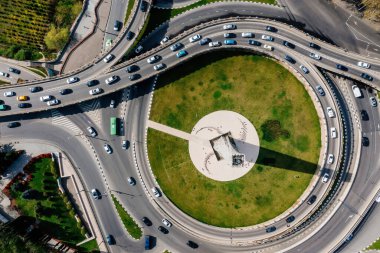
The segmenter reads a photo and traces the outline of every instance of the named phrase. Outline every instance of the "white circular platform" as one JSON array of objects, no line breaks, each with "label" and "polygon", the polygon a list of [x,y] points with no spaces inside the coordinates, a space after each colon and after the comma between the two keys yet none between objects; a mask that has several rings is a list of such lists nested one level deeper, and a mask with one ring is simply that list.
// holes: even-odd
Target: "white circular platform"
[{"label": "white circular platform", "polygon": [[[248,173],[255,163],[258,157],[259,151],[259,138],[255,128],[250,121],[243,116],[235,112],[229,111],[216,111],[205,116],[197,122],[191,133],[193,137],[189,141],[189,151],[191,159],[196,168],[204,175],[212,179],[219,181],[229,181],[237,179]],[[244,157],[244,162],[240,165],[232,165],[232,154],[236,157]]]}]

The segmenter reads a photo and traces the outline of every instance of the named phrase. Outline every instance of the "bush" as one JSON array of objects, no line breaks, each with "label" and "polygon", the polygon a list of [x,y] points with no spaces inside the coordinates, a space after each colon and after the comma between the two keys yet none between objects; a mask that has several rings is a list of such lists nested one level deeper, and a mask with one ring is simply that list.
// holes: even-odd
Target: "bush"
[{"label": "bush", "polygon": [[22,61],[25,60],[30,60],[32,55],[30,51],[26,49],[21,49],[14,55],[14,59]]},{"label": "bush", "polygon": [[83,226],[83,225],[81,221],[80,221],[78,223],[77,221],[77,226],[80,230]]},{"label": "bush", "polygon": [[67,28],[57,28],[53,25],[52,25],[49,31],[46,35],[44,39],[45,43],[50,50],[60,50],[64,47],[67,42],[69,38],[69,29]]},{"label": "bush", "polygon": [[69,213],[70,215],[70,216],[74,217],[75,216],[75,212],[74,209],[71,209]]},{"label": "bush", "polygon": [[84,226],[83,226],[79,229],[81,229],[81,233],[84,237],[86,234],[86,230]]}]

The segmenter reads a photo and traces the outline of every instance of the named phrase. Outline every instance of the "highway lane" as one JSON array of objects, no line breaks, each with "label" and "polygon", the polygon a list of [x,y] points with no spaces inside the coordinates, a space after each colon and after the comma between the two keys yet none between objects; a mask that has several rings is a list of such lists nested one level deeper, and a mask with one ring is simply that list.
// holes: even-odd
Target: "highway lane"
[{"label": "highway lane", "polygon": [[[20,78],[24,81],[29,81],[43,78],[29,70],[27,70],[23,67],[8,63],[0,60],[0,72],[1,72],[9,74],[9,77],[0,76],[0,80],[5,82],[16,83]],[[14,68],[20,71],[20,75],[9,71],[10,67]]]},{"label": "highway lane", "polygon": [[[113,0],[111,0],[111,8],[108,17],[106,28],[104,34],[103,44],[103,48],[106,48],[106,42],[109,38],[113,41],[118,36],[120,31],[125,24],[124,23],[125,16],[129,1]],[[114,30],[114,27],[115,21],[119,21],[120,23],[119,31]]]}]

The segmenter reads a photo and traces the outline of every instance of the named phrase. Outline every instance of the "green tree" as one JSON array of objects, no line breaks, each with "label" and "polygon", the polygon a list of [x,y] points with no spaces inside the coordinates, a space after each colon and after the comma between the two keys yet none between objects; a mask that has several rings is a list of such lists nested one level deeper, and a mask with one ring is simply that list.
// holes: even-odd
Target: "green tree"
[{"label": "green tree", "polygon": [[31,52],[29,50],[25,49],[21,49],[19,50],[18,50],[16,54],[14,56],[15,59],[18,60],[22,61],[23,60],[29,60],[31,57]]},{"label": "green tree", "polygon": [[67,28],[56,28],[53,24],[50,28],[49,32],[46,35],[44,39],[46,46],[51,50],[61,50],[67,42],[69,37],[69,29]]}]

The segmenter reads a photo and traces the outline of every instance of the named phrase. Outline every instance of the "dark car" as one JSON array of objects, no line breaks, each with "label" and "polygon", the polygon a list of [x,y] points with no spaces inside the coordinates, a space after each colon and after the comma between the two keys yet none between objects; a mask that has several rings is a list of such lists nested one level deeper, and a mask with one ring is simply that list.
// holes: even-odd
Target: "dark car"
[{"label": "dark car", "polygon": [[71,89],[62,89],[60,92],[61,95],[66,95],[71,93],[74,91]]},{"label": "dark car", "polygon": [[146,217],[143,217],[142,220],[145,225],[150,226],[152,225],[152,223],[150,219]]},{"label": "dark car", "polygon": [[340,64],[338,64],[337,63],[336,68],[343,71],[348,71],[348,68]]},{"label": "dark car", "polygon": [[364,121],[368,121],[369,119],[368,113],[364,110],[361,110],[361,119]]},{"label": "dark car", "polygon": [[365,146],[369,146],[369,141],[368,137],[363,136],[362,139],[362,145]]},{"label": "dark car", "polygon": [[113,30],[115,31],[119,31],[122,25],[122,23],[120,21],[116,20],[115,19],[114,26]]},{"label": "dark car", "polygon": [[236,36],[236,34],[232,33],[225,33],[224,36],[224,38],[235,38]]},{"label": "dark car", "polygon": [[148,3],[146,1],[142,1],[140,6],[140,10],[143,12],[146,12],[148,7]]},{"label": "dark car", "polygon": [[22,72],[20,70],[12,67],[8,67],[10,68],[8,69],[10,73],[11,72],[16,74],[20,74]]},{"label": "dark car", "polygon": [[291,56],[287,55],[285,56],[285,60],[286,60],[291,63],[294,64],[296,62]]},{"label": "dark car", "polygon": [[162,226],[160,226],[159,225],[158,230],[164,234],[168,234],[169,232],[167,229]]},{"label": "dark car", "polygon": [[199,43],[201,45],[205,45],[207,44],[212,40],[208,38],[204,38],[200,40]]},{"label": "dark car", "polygon": [[188,246],[194,249],[198,248],[199,247],[198,244],[190,240],[187,242],[187,244]]},{"label": "dark car", "polygon": [[130,81],[131,79],[131,81],[139,79],[141,76],[140,74],[135,74],[131,75],[128,77]]},{"label": "dark car", "polygon": [[32,87],[29,89],[31,93],[34,93],[42,91],[42,87],[38,86],[34,86],[36,87]]},{"label": "dark car", "polygon": [[19,103],[18,106],[20,108],[28,108],[32,106],[30,103]]},{"label": "dark car", "polygon": [[295,216],[291,215],[293,216],[290,216],[286,218],[286,222],[289,223],[293,222],[295,220]]},{"label": "dark car", "polygon": [[139,66],[135,65],[131,65],[127,67],[126,70],[129,74],[130,73],[138,71],[140,69]]},{"label": "dark car", "polygon": [[283,45],[289,48],[294,49],[295,47],[295,45],[287,41],[283,41]]},{"label": "dark car", "polygon": [[106,236],[107,243],[110,245],[114,245],[115,244],[115,240],[113,236],[109,234]]},{"label": "dark car", "polygon": [[21,124],[18,122],[11,122],[7,124],[7,126],[8,128],[12,128],[19,127]]},{"label": "dark car", "polygon": [[361,77],[369,81],[372,81],[373,79],[373,77],[365,73],[363,73],[362,72]]},{"label": "dark car", "polygon": [[320,46],[314,43],[310,42],[309,45],[309,47],[319,50],[320,48]]},{"label": "dark car", "polygon": [[134,37],[135,33],[131,31],[129,31],[126,36],[126,39],[129,40],[130,40]]},{"label": "dark car", "polygon": [[311,205],[316,201],[317,197],[316,195],[313,195],[308,199],[307,204]]},{"label": "dark car", "polygon": [[91,80],[86,83],[88,87],[94,86],[100,83],[99,82],[98,80]]},{"label": "dark car", "polygon": [[266,26],[266,30],[271,32],[275,32],[278,30],[274,27],[270,26]]},{"label": "dark car", "polygon": [[277,229],[276,228],[275,226],[271,226],[271,227],[266,228],[266,232],[269,233],[273,232]]},{"label": "dark car", "polygon": [[250,45],[259,46],[261,46],[262,43],[256,40],[250,40],[248,41]]}]

